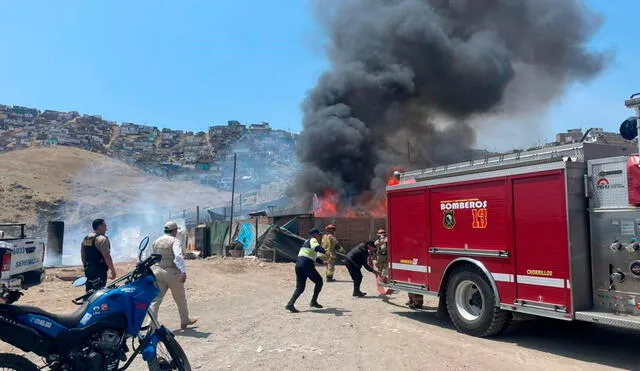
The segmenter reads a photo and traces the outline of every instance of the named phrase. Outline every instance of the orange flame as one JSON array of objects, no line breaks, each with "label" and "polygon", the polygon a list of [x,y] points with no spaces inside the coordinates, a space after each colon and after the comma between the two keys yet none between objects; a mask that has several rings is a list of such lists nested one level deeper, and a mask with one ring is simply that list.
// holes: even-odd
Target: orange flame
[{"label": "orange flame", "polygon": [[320,217],[333,217],[338,215],[338,207],[339,197],[338,193],[332,190],[325,190],[323,195],[320,197],[318,197],[318,204],[314,212],[314,215]]},{"label": "orange flame", "polygon": [[359,198],[355,203],[355,207],[343,205],[338,193],[332,190],[325,190],[322,197],[318,197],[318,201],[314,213],[315,217],[342,217],[346,218],[367,217],[383,218],[386,217],[386,200],[384,196],[375,198],[367,195]]},{"label": "orange flame", "polygon": [[[332,189],[326,189],[322,195],[318,195],[318,202],[314,211],[315,217],[344,217],[349,218],[364,217],[385,218],[387,215],[387,207],[386,196],[382,190],[374,193],[366,193],[353,200],[354,207],[344,200],[341,200],[339,192]],[[387,185],[398,185],[400,181],[393,176],[393,171],[406,171],[406,169],[397,166],[390,169],[391,174],[388,179]]]}]

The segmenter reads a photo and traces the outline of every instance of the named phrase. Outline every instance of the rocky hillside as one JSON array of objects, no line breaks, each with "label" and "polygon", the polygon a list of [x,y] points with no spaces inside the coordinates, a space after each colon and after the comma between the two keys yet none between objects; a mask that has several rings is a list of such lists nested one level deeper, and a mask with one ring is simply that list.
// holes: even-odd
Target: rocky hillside
[{"label": "rocky hillside", "polygon": [[24,222],[36,229],[52,218],[64,219],[68,223],[87,222],[96,217],[111,217],[139,212],[143,209],[152,209],[157,211],[191,209],[198,205],[216,206],[225,204],[230,198],[230,193],[184,181],[172,181],[146,174],[135,168],[106,156],[76,148],[58,146],[47,148],[33,148],[13,151],[0,154],[0,222]]}]

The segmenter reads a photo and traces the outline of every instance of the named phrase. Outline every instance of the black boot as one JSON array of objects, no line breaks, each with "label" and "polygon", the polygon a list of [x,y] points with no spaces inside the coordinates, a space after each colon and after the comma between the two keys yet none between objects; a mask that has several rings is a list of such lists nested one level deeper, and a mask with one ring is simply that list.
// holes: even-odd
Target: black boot
[{"label": "black boot", "polygon": [[320,309],[324,307],[318,303],[317,300],[313,300],[310,302],[310,306],[316,308],[320,308]]},{"label": "black boot", "polygon": [[317,300],[321,291],[322,287],[322,281],[319,282],[319,283],[315,285],[314,290],[314,291],[310,304],[311,307],[318,308],[323,308],[323,306],[319,304]]},{"label": "black boot", "polygon": [[366,296],[366,293],[365,292],[357,291],[359,292],[354,292],[353,295],[355,297],[361,297]]},{"label": "black boot", "polygon": [[300,295],[300,293],[296,290],[285,307],[285,308],[293,313],[297,313],[299,312],[295,307],[294,305],[296,301]]}]

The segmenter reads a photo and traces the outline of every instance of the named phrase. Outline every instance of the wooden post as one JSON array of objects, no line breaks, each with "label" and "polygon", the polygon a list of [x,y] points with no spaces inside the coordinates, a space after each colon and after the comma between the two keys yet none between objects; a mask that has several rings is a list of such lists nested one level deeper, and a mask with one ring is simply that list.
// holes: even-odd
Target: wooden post
[{"label": "wooden post", "polygon": [[258,222],[259,216],[256,216],[255,229],[255,243],[254,250],[256,251],[253,253],[257,255],[258,239],[259,234],[258,233]]},{"label": "wooden post", "polygon": [[[229,239],[228,244],[229,248],[231,246],[233,227],[234,206],[235,186],[236,171],[237,159],[237,153],[234,152],[234,163],[233,170],[232,187],[231,208],[230,216],[229,235]],[[226,248],[224,256],[226,257],[227,253]]]},{"label": "wooden post", "polygon": [[272,254],[272,262],[275,263],[276,261],[276,256],[277,250],[274,246]]},{"label": "wooden post", "polygon": [[375,219],[376,218],[372,217],[370,219],[370,225],[369,240],[374,240],[373,236],[375,235]]}]

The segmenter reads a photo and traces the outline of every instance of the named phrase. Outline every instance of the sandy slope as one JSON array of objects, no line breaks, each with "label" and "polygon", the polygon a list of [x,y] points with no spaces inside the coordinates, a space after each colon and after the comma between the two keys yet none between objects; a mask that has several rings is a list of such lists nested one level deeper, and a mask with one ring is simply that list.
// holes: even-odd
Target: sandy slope
[{"label": "sandy slope", "polygon": [[[155,207],[167,206],[177,210],[195,208],[196,204],[214,206],[222,204],[231,198],[229,193],[187,182],[171,182],[161,178],[147,175],[123,163],[105,156],[75,148],[59,147],[27,149],[0,154],[0,222],[16,222],[39,223],[38,214],[43,212],[49,216],[58,212],[64,213],[65,220],[70,223],[88,219],[95,215],[114,214],[130,212],[140,203],[151,204]],[[60,210],[62,204],[67,206]]]},{"label": "sandy slope", "polygon": [[[583,326],[551,320],[531,320],[518,323],[505,334],[491,339],[479,339],[457,333],[447,319],[436,318],[434,300],[426,301],[427,309],[413,312],[404,305],[406,294],[391,295],[387,301],[375,296],[375,283],[372,274],[366,274],[363,289],[375,297],[355,299],[350,296],[351,287],[345,267],[338,267],[336,275],[338,282],[325,284],[319,300],[326,308],[313,311],[308,305],[312,287],[311,283],[297,304],[302,313],[290,314],[282,308],[294,289],[293,264],[278,264],[216,259],[211,260],[188,261],[187,295],[192,314],[201,318],[197,328],[176,332],[177,338],[186,350],[194,370],[503,370],[535,371],[544,370],[605,370],[638,369],[636,344],[640,341],[640,333],[595,326]],[[48,281],[40,287],[28,291],[20,303],[39,305],[46,309],[65,312],[76,309],[69,299],[82,294],[82,288],[70,288],[70,282]],[[169,295],[160,310],[160,320],[171,329],[176,329],[179,323],[175,306]],[[131,370],[146,370],[138,359]],[[6,344],[0,343],[0,351],[12,350]],[[122,273],[127,269],[120,265]]]}]

